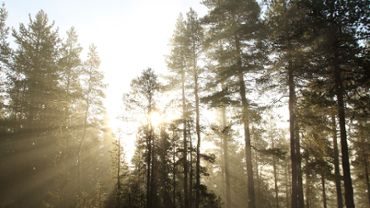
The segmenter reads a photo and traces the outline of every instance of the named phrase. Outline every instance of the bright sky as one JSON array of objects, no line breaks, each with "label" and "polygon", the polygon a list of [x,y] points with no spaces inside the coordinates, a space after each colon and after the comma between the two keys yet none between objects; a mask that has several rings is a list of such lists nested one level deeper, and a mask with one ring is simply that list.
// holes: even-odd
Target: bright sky
[{"label": "bright sky", "polygon": [[[65,38],[65,33],[70,27],[74,26],[79,36],[79,41],[84,50],[83,55],[85,55],[89,44],[93,43],[97,46],[101,61],[101,69],[105,72],[105,76],[108,86],[106,104],[111,119],[114,119],[121,112],[122,98],[122,94],[129,90],[130,81],[134,78],[138,76],[143,69],[150,67],[159,73],[164,73],[166,70],[165,57],[169,52],[169,44],[174,28],[176,20],[180,12],[186,13],[190,7],[197,11],[201,14],[205,14],[205,8],[200,4],[200,0],[88,0],[4,0],[5,4],[9,14],[8,19],[8,25],[17,28],[20,22],[28,24],[28,14],[33,17],[40,9],[44,10],[48,15],[49,19],[55,21],[55,26],[59,27],[59,34]],[[131,146],[134,144],[131,140],[126,146]]]},{"label": "bright sky", "polygon": [[[128,91],[131,80],[139,75],[142,70],[150,67],[160,74],[166,72],[165,56],[169,53],[170,49],[169,44],[179,12],[185,14],[191,6],[201,16],[206,13],[206,8],[198,2],[202,0],[80,0],[5,0],[5,4],[9,13],[8,20],[8,25],[17,28],[20,22],[28,24],[28,14],[33,17],[39,10],[43,9],[48,15],[49,19],[55,21],[55,26],[59,27],[59,34],[65,38],[65,33],[70,27],[74,26],[79,36],[79,42],[84,49],[83,56],[85,56],[88,46],[93,43],[97,46],[99,55],[101,59],[101,68],[105,74],[106,81],[108,85],[106,104],[113,125],[118,123],[113,120],[121,113],[122,99],[122,94]],[[123,139],[129,159],[133,153],[135,139],[133,134],[130,138]],[[210,113],[207,117],[211,117]]]},{"label": "bright sky", "polygon": [[180,12],[186,13],[190,7],[203,13],[206,9],[196,0],[89,0],[6,0],[5,3],[9,13],[8,22],[9,26],[18,27],[20,21],[28,24],[28,14],[34,16],[39,10],[43,9],[48,15],[50,20],[54,20],[56,25],[59,29],[60,35],[65,36],[65,31],[74,26],[78,33],[80,42],[86,52],[89,44],[93,43],[97,45],[99,54],[101,59],[101,68],[105,72],[106,80],[109,85],[107,95],[107,104],[110,115],[117,115],[121,101],[122,93],[128,89],[130,81],[134,78],[144,69],[150,67],[160,73],[166,71],[165,59],[165,55],[169,53],[169,42],[174,28],[175,22]]}]

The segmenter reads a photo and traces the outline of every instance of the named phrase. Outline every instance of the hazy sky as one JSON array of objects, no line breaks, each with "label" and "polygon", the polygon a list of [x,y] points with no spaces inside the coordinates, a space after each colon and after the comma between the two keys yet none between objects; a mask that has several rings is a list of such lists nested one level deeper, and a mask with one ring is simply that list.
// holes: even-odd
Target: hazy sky
[{"label": "hazy sky", "polygon": [[[101,61],[101,68],[104,72],[108,86],[106,103],[107,109],[113,122],[111,123],[112,127],[121,126],[123,125],[114,121],[115,117],[121,113],[122,97],[123,92],[128,92],[131,79],[138,76],[143,69],[150,67],[159,73],[166,73],[165,56],[170,52],[169,44],[179,12],[186,13],[191,6],[201,17],[206,11],[205,7],[199,3],[200,0],[90,0],[6,0],[5,3],[9,13],[8,24],[13,27],[18,27],[20,22],[29,23],[28,15],[34,16],[39,10],[43,9],[48,15],[50,20],[55,21],[55,26],[59,27],[59,33],[64,38],[66,30],[73,26],[75,27],[79,36],[79,41],[84,49],[83,56],[84,58],[89,44],[93,43],[97,46]],[[135,135],[123,137],[124,144],[128,157],[131,157],[134,151]],[[205,117],[212,119],[212,114],[208,113]]]},{"label": "hazy sky", "polygon": [[6,0],[5,3],[9,13],[8,20],[8,24],[17,28],[20,22],[29,23],[28,15],[34,16],[39,10],[43,9],[48,15],[50,20],[55,21],[55,26],[59,27],[59,32],[62,37],[65,37],[65,31],[74,26],[78,33],[80,42],[85,54],[89,44],[93,43],[97,46],[101,61],[101,69],[105,72],[106,80],[108,84],[107,97],[107,104],[108,110],[111,116],[117,115],[121,102],[122,93],[128,90],[130,81],[138,75],[144,68],[151,67],[159,73],[166,71],[165,55],[169,53],[169,43],[174,27],[177,18],[180,12],[186,13],[190,7],[203,14],[206,8],[199,4],[200,0],[96,0]]}]

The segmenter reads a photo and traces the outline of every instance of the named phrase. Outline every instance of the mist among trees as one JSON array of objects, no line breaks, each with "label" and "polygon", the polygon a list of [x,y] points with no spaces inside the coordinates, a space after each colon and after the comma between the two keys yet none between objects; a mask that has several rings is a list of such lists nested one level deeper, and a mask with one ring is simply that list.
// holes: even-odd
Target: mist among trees
[{"label": "mist among trees", "polygon": [[[370,81],[369,2],[365,0],[340,0],[325,1],[303,0],[202,0],[208,12],[201,16],[192,8],[178,16],[165,60],[167,66],[166,73],[159,73],[149,66],[131,81],[129,90],[122,94],[119,130],[110,126],[110,117],[104,104],[108,83],[100,66],[99,47],[92,44],[87,48],[82,48],[75,28],[71,27],[64,35],[46,12],[41,10],[16,27],[9,27],[7,23],[8,10],[4,3],[0,10],[0,207],[21,207],[198,208],[331,208],[367,208],[370,204],[370,120]],[[133,158],[127,158],[128,147],[122,144],[126,139],[136,139]]]}]

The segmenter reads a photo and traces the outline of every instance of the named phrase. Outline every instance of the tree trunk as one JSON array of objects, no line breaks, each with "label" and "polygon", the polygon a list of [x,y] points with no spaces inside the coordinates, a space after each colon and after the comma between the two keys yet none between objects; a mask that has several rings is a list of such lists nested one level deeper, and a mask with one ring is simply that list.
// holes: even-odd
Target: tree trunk
[{"label": "tree trunk", "polygon": [[367,146],[366,139],[368,138],[366,138],[364,130],[366,130],[365,127],[366,123],[364,121],[360,121],[359,123],[360,139],[360,144],[362,144],[360,149],[362,158],[362,162],[364,167],[364,172],[365,180],[367,188],[368,201],[370,205],[370,184],[369,177],[368,162],[369,154],[366,150],[366,144]]},{"label": "tree trunk", "polygon": [[199,99],[199,94],[198,77],[198,73],[196,65],[195,58],[194,59],[194,64],[193,68],[194,72],[194,91],[195,101],[196,121],[196,133],[197,137],[196,154],[196,204],[195,208],[199,208],[200,200],[200,147],[201,143],[200,126],[200,118]]},{"label": "tree trunk", "polygon": [[[152,124],[149,118],[147,116],[147,125],[148,135],[146,135],[147,155],[146,161],[147,163],[147,168],[146,183],[147,181],[146,188],[146,208],[148,208],[152,207],[153,200],[152,195],[153,189],[152,191],[153,185],[152,181],[153,177],[152,175],[153,171],[153,166],[152,168],[153,162],[153,148],[152,150],[153,144],[153,139],[154,135],[153,128]],[[151,115],[153,107],[152,98],[153,97],[149,96],[148,101],[147,111],[147,115]]]},{"label": "tree trunk", "polygon": [[339,59],[337,50],[334,50],[334,72],[335,86],[337,102],[337,110],[339,121],[340,133],[340,137],[342,156],[343,179],[344,179],[345,202],[347,208],[354,208],[353,188],[352,183],[350,167],[348,147],[347,138],[345,119],[345,113],[344,94],[343,83],[341,75],[341,70],[339,66],[338,59]]},{"label": "tree trunk", "polygon": [[[255,189],[256,192],[255,199],[257,205],[259,203],[261,198],[263,198],[264,197],[260,195],[264,194],[261,191],[261,184],[259,168],[259,164],[257,159],[258,157],[257,153],[253,155],[254,161],[253,159],[254,164],[253,169],[254,167],[254,171]],[[253,127],[252,129],[252,136],[253,134]]]},{"label": "tree trunk", "polygon": [[[276,208],[279,208],[279,194],[278,183],[277,168],[277,164],[276,157],[274,154],[272,160],[273,164],[273,169],[274,181],[275,197],[275,202]],[[274,139],[275,138],[271,137],[272,146],[273,150],[275,148],[275,144]]]},{"label": "tree trunk", "polygon": [[337,207],[339,208],[343,208],[343,203],[341,185],[341,178],[339,166],[339,156],[337,140],[337,131],[336,127],[337,127],[334,113],[332,116],[332,120],[333,138],[334,159],[335,177],[335,182],[337,198]]},{"label": "tree trunk", "polygon": [[292,183],[291,206],[293,208],[300,208],[304,207],[303,192],[302,182],[301,165],[300,143],[299,138],[298,129],[298,125],[296,119],[295,107],[296,103],[295,84],[293,70],[291,61],[289,61],[288,72],[289,99],[290,135],[291,158],[292,176]]},{"label": "tree trunk", "polygon": [[299,204],[303,206],[301,207],[303,208],[304,204],[304,197],[303,186],[302,171],[301,164],[302,158],[300,150],[301,148],[300,144],[299,129],[298,123],[296,121],[295,133],[296,131],[295,139],[296,137],[296,146],[297,164],[297,168],[298,186],[297,188]]},{"label": "tree trunk", "polygon": [[323,208],[327,208],[327,201],[326,194],[325,179],[325,174],[323,170],[322,171],[321,176],[322,192],[323,204]]},{"label": "tree trunk", "polygon": [[308,163],[309,165],[308,157],[309,159],[309,153],[307,153],[307,157],[305,157],[306,165],[306,169],[305,173],[306,177],[306,194],[305,192],[306,196],[306,208],[310,208],[310,200],[311,194],[310,185],[311,181],[310,176],[310,172],[309,168],[307,168]]},{"label": "tree trunk", "polygon": [[[193,146],[192,139],[190,136],[189,141],[189,161],[190,166],[189,169],[189,186],[188,184],[189,190],[189,207],[192,208],[194,203],[193,198],[193,178],[194,174],[193,161],[193,153],[194,151]],[[187,134],[190,135],[191,135],[191,125],[192,124],[188,123]]]},{"label": "tree trunk", "polygon": [[157,187],[156,174],[156,156],[155,139],[154,130],[152,126],[151,127],[150,135],[151,149],[151,164],[150,183],[150,195],[151,193],[150,200],[151,200],[150,207],[155,208],[157,208],[158,201],[157,196],[156,198],[158,192]]},{"label": "tree trunk", "polygon": [[175,170],[176,166],[174,162],[173,178],[172,184],[173,186],[173,193],[172,200],[173,208],[176,208],[176,172]]},{"label": "tree trunk", "polygon": [[183,156],[184,180],[183,184],[184,192],[184,208],[189,208],[188,188],[188,165],[187,156],[188,152],[187,147],[187,121],[186,117],[187,117],[186,107],[185,88],[185,71],[183,70],[181,75],[182,89],[182,108],[183,132],[183,147],[184,145],[183,152]]},{"label": "tree trunk", "polygon": [[364,168],[365,178],[367,186],[367,189],[368,201],[370,205],[370,185],[369,176],[368,165],[367,158],[365,157],[363,158]]},{"label": "tree trunk", "polygon": [[246,98],[246,92],[245,87],[244,74],[242,68],[241,53],[239,37],[235,36],[235,43],[236,51],[238,55],[237,60],[237,65],[239,72],[238,76],[239,80],[239,90],[240,96],[242,103],[242,117],[244,128],[245,149],[246,159],[247,174],[248,190],[248,208],[254,208],[256,207],[255,202],[255,193],[254,186],[252,156],[250,136],[249,121],[248,115],[249,116],[248,102]]},{"label": "tree trunk", "polygon": [[[148,138],[146,138],[147,148],[148,152],[147,153],[146,163],[147,161],[147,170],[146,183],[147,181],[146,188],[146,208],[152,207],[151,206],[152,202],[151,197],[151,177],[152,179],[151,174],[152,171],[151,166],[152,162],[151,158],[152,154],[151,136],[152,135],[149,135]],[[151,130],[150,123],[149,126],[149,134],[150,134]]]},{"label": "tree trunk", "polygon": [[291,192],[289,184],[289,167],[290,169],[289,165],[288,160],[285,168],[285,182],[286,198],[286,207],[289,208],[291,207],[290,200],[291,202],[290,197],[291,199],[290,194]]},{"label": "tree trunk", "polygon": [[173,136],[172,140],[173,150],[172,149],[173,153],[172,158],[173,162],[172,179],[173,192],[172,201],[173,208],[176,208],[176,152],[175,137],[175,130],[173,130]]},{"label": "tree trunk", "polygon": [[121,148],[120,139],[118,138],[117,144],[118,148],[117,153],[117,173],[116,177],[117,181],[117,186],[116,201],[117,207],[120,207],[120,194],[121,190],[120,173],[121,157]]},{"label": "tree trunk", "polygon": [[222,142],[223,148],[222,146],[223,152],[224,172],[224,179],[226,195],[225,208],[231,208],[231,203],[230,178],[229,173],[228,154],[228,132],[227,127],[228,129],[226,115],[226,110],[225,106],[222,106],[221,109],[221,128]]},{"label": "tree trunk", "polygon": [[[173,189],[173,193],[172,200],[173,208],[176,208],[176,164],[174,161],[173,168],[173,176],[172,181]],[[175,155],[173,158],[175,159]]]}]

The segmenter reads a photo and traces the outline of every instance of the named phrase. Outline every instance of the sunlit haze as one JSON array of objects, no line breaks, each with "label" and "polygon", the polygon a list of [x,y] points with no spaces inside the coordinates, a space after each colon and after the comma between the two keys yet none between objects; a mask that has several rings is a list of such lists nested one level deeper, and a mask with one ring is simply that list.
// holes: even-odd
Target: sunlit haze
[{"label": "sunlit haze", "polygon": [[370,79],[369,75],[370,55],[370,33],[368,0],[295,1],[289,0],[0,0],[0,83],[0,207],[32,208],[241,208],[368,207],[370,200],[369,154],[370,116]]},{"label": "sunlit haze", "polygon": [[[65,31],[71,27],[75,27],[77,31],[81,45],[84,49],[83,53],[85,55],[89,44],[96,44],[101,61],[101,68],[104,72],[106,81],[108,85],[106,95],[106,105],[109,115],[110,123],[113,129],[120,128],[121,123],[117,118],[122,112],[122,96],[124,92],[128,92],[131,80],[137,76],[144,69],[150,67],[160,74],[167,70],[165,59],[169,52],[170,39],[172,35],[177,18],[180,12],[184,14],[192,7],[202,15],[205,11],[205,7],[196,0],[160,0],[156,1],[148,0],[107,0],[103,1],[95,0],[92,1],[88,0],[81,1],[65,0],[50,1],[46,0],[34,2],[30,1],[13,0],[4,2],[9,10],[9,26],[18,27],[19,23],[28,21],[28,14],[34,15],[41,9],[48,13],[49,19],[55,21],[56,26],[59,27],[59,33],[65,38]],[[123,139],[128,156],[133,155],[134,143],[134,134],[129,138]]]}]

